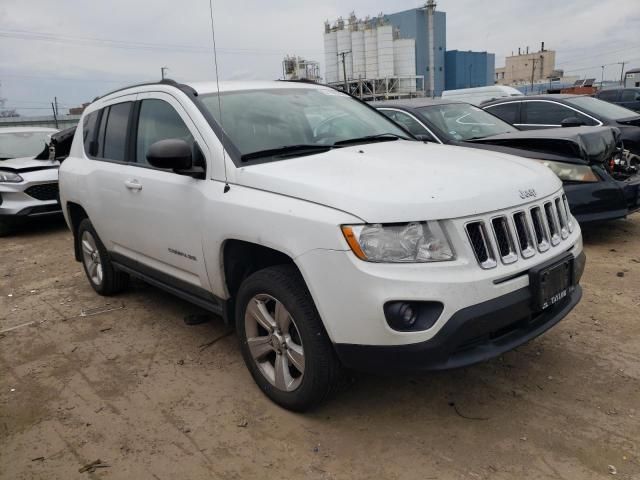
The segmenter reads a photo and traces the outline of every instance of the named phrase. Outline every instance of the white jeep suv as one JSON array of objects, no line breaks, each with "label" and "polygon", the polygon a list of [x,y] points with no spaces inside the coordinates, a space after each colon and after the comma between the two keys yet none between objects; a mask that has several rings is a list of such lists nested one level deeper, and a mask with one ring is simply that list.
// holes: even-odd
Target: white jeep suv
[{"label": "white jeep suv", "polygon": [[541,164],[492,152],[422,143],[365,103],[325,86],[287,82],[181,84],[167,81],[122,89],[95,100],[84,112],[68,157],[60,169],[61,200],[66,219],[74,235],[76,259],[82,262],[93,289],[106,296],[124,289],[131,274],[220,315],[236,327],[244,359],[258,386],[277,404],[301,411],[324,399],[335,387],[343,367],[376,371],[455,368],[486,360],[536,337],[564,318],[582,297],[579,282],[585,264],[579,225],[570,214],[560,180]]}]

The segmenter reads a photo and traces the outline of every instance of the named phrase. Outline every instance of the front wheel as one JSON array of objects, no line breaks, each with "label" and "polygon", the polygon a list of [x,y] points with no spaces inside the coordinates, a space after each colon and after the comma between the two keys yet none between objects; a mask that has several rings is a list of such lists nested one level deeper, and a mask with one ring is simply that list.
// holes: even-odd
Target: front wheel
[{"label": "front wheel", "polygon": [[332,393],[337,385],[341,368],[311,297],[297,269],[289,264],[263,269],[249,276],[241,285],[237,296],[236,324],[244,360],[258,386],[271,400],[288,409],[296,411],[304,411],[320,403]]}]

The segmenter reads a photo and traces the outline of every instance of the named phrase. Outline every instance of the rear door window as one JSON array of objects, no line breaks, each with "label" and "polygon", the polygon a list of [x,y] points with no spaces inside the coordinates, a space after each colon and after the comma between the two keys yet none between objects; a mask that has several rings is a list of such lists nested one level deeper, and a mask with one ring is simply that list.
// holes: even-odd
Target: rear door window
[{"label": "rear door window", "polygon": [[632,90],[624,90],[622,94],[621,101],[624,102],[632,102],[639,101],[640,99],[640,91]]},{"label": "rear door window", "polygon": [[603,90],[597,95],[597,99],[598,98],[605,101],[613,102],[617,100],[618,95],[618,91],[616,90]]},{"label": "rear door window", "polygon": [[107,113],[106,109],[101,122],[104,127],[104,136],[102,152],[102,157],[109,160],[126,161],[127,139],[129,117],[132,106],[132,102],[125,102],[119,104],[111,105]]},{"label": "rear door window", "polygon": [[574,117],[579,119],[586,125],[595,125],[596,123],[589,117],[558,103],[545,101],[531,101],[523,103],[522,124],[537,125],[543,125],[560,126],[563,120]]},{"label": "rear door window", "polygon": [[513,125],[514,124],[519,123],[519,118],[520,102],[511,102],[497,105],[493,105],[486,108],[488,112],[496,116],[504,121]]}]

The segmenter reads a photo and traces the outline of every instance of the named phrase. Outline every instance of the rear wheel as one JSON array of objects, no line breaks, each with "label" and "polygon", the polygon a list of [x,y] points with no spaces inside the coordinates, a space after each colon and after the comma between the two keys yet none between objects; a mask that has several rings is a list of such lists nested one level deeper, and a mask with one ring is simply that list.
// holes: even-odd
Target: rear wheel
[{"label": "rear wheel", "polygon": [[86,274],[90,284],[97,293],[107,296],[112,295],[121,291],[127,287],[129,279],[128,275],[115,269],[107,252],[89,220],[85,218],[79,225],[77,236],[77,241],[80,242],[82,263]]},{"label": "rear wheel", "polygon": [[341,367],[310,295],[298,271],[290,264],[263,269],[253,274],[244,281],[239,289],[236,313],[236,324],[241,343],[243,357],[254,379],[263,392],[273,401],[286,408],[297,411],[307,410],[321,402],[331,394],[338,383]]}]

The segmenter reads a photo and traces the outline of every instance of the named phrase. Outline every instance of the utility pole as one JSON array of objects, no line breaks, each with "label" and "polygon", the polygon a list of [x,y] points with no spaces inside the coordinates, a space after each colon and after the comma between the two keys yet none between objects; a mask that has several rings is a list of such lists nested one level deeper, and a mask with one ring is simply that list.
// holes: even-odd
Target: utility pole
[{"label": "utility pole", "polygon": [[56,128],[59,128],[57,115],[56,113],[56,109],[54,105],[54,102],[51,102],[52,112],[53,112],[54,120]]},{"label": "utility pole", "polygon": [[165,67],[161,67],[161,79],[164,80],[165,78],[165,71],[168,70],[168,67],[164,66]]},{"label": "utility pole", "polygon": [[348,93],[348,85],[346,71],[346,64],[345,57],[346,55],[351,53],[350,49],[349,51],[347,51],[341,52],[337,54],[338,57],[342,56],[342,61],[344,81],[344,91]]},{"label": "utility pole", "polygon": [[534,83],[534,78],[535,70],[536,60],[534,57],[532,60],[531,85],[531,92],[533,95]]},{"label": "utility pole", "polygon": [[56,116],[60,115],[59,114],[58,106],[57,97],[54,97],[55,111]]},{"label": "utility pole", "polygon": [[534,85],[534,79],[535,75],[536,61],[537,61],[541,64],[540,67],[540,77],[542,80],[543,68],[543,64],[544,58],[541,54],[539,58],[540,59],[532,58],[532,63],[531,84],[531,91],[533,95]]},{"label": "utility pole", "polygon": [[601,66],[602,72],[601,77],[600,88],[602,91],[603,86],[604,76],[605,69],[605,65],[603,65]]},{"label": "utility pole", "polygon": [[620,86],[624,86],[623,78],[624,74],[624,67],[627,62],[625,61],[619,62],[620,66],[621,65]]}]

